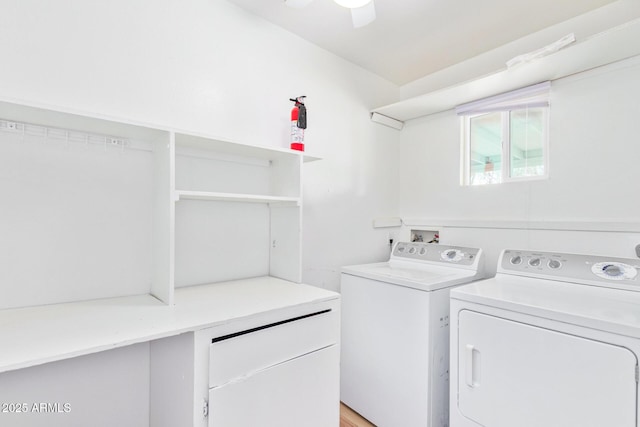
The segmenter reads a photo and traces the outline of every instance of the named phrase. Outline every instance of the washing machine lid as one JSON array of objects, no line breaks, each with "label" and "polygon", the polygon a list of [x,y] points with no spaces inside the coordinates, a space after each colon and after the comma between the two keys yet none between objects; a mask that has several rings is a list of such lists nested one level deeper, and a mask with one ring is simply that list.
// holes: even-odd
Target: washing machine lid
[{"label": "washing machine lid", "polygon": [[388,262],[347,266],[342,268],[343,273],[421,290],[426,291],[432,291],[466,283],[484,277],[484,257],[481,249],[465,247],[417,242],[397,242],[392,251]]},{"label": "washing machine lid", "polygon": [[432,291],[466,283],[480,278],[478,271],[431,265],[425,266],[412,263],[397,261],[390,261],[386,262],[342,267],[342,273],[421,290],[426,291]]},{"label": "washing machine lid", "polygon": [[518,276],[498,273],[494,278],[479,281],[453,289],[451,293],[451,299],[479,304],[489,308],[493,307],[513,312],[522,313],[538,317],[591,328],[633,337],[640,338],[640,293],[626,290],[606,288],[553,280]]}]

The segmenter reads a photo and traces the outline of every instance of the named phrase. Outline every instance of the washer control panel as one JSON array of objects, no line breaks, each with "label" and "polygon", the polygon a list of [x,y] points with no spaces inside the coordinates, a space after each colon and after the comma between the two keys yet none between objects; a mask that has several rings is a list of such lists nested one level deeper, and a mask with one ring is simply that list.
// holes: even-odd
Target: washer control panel
[{"label": "washer control panel", "polygon": [[433,263],[434,262],[463,265],[469,266],[474,265],[481,249],[475,248],[470,248],[429,243],[417,242],[399,242],[395,245],[390,259],[408,259]]},{"label": "washer control panel", "polygon": [[538,252],[522,250],[504,250],[499,263],[498,272],[526,276],[539,277],[571,282],[588,284],[600,286],[640,291],[640,277],[637,273],[640,269],[640,259],[631,259],[599,256],[544,252]]},{"label": "washer control panel", "polygon": [[602,278],[613,280],[633,280],[637,275],[637,269],[630,265],[625,263],[612,261],[608,262],[599,262],[592,265],[591,269],[593,273]]}]

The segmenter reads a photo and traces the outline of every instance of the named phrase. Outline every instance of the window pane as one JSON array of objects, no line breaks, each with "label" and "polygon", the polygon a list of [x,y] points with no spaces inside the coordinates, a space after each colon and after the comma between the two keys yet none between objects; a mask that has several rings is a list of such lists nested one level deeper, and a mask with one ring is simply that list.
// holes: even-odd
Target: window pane
[{"label": "window pane", "polygon": [[544,142],[545,138],[544,127],[544,108],[532,108],[530,109],[516,110],[510,112],[510,164],[511,168],[510,173],[510,177],[522,177],[541,176],[545,174],[544,165]]},{"label": "window pane", "polygon": [[470,118],[470,141],[469,154],[470,165],[469,184],[474,185],[494,183],[498,183],[502,181],[502,127],[501,112],[496,112],[482,115]]}]

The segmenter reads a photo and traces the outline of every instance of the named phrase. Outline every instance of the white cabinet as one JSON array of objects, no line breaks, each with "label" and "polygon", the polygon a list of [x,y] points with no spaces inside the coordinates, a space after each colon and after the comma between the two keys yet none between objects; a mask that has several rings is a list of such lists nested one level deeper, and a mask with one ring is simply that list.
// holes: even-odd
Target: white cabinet
[{"label": "white cabinet", "polygon": [[0,204],[0,251],[5,265],[0,271],[1,309],[149,293],[171,306],[175,288],[259,276],[272,276],[299,283],[301,279],[301,178],[303,161],[315,159],[296,151],[245,144],[184,132],[0,101],[0,190],[4,196]]},{"label": "white cabinet", "polygon": [[244,145],[181,133],[175,133],[175,185],[174,198],[176,202],[175,221],[175,283],[177,287],[260,276],[272,276],[296,282],[301,282],[301,173],[303,157],[298,153],[287,150],[269,149]]},{"label": "white cabinet", "polygon": [[271,427],[291,426],[320,427],[337,426],[339,417],[339,407],[335,399],[333,378],[338,375],[338,366],[339,353],[336,346],[331,346],[297,358],[273,365],[230,383],[211,389],[209,401],[211,409],[208,427],[248,427],[252,426]]},{"label": "white cabinet", "polygon": [[[202,416],[211,390],[213,420],[229,419],[237,395],[258,397],[271,390],[275,399],[264,419],[280,419],[285,402],[288,413],[323,426],[337,424],[339,403],[338,388],[339,295],[301,284],[302,165],[313,158],[296,151],[250,145],[172,129],[0,101],[0,260],[0,338],[13,344],[0,357],[0,372],[31,368],[41,364],[149,341],[149,425],[221,425]],[[226,371],[227,364],[209,360],[210,345],[218,349],[225,347],[228,361],[251,361],[240,370],[252,378],[230,387],[209,384],[209,372]],[[210,344],[213,338],[247,329],[260,328],[244,346]],[[287,319],[290,313],[304,317],[289,325],[272,325]],[[246,358],[253,353],[271,357],[259,361]],[[256,425],[239,417],[233,425]],[[288,331],[278,339],[270,335]],[[101,390],[108,395],[119,390]]]},{"label": "white cabinet", "polygon": [[333,331],[333,319],[335,315],[329,308],[318,312],[314,312],[295,317],[213,338],[210,347],[209,382],[210,388],[217,388],[222,387],[239,379],[260,371],[336,344],[336,337]]},{"label": "white cabinet", "polygon": [[210,347],[209,388],[209,427],[247,427],[251,426],[278,427],[288,425],[299,425],[325,427],[338,425],[338,399],[339,353],[335,328],[337,314],[328,309],[215,338]]},{"label": "white cabinet", "polygon": [[[330,427],[339,425],[339,359],[340,301],[337,294],[273,278],[258,278],[206,287],[179,288],[176,293],[176,309],[182,306],[186,299],[197,301],[206,296],[202,290],[212,293],[233,293],[235,297],[227,298],[226,307],[218,304],[218,311],[225,311],[237,304],[244,298],[248,306],[240,310],[235,321],[222,323],[190,333],[153,341],[151,349],[151,426],[156,427],[191,426],[195,427],[220,426],[261,426],[302,425]],[[242,316],[242,312],[255,314]]]}]

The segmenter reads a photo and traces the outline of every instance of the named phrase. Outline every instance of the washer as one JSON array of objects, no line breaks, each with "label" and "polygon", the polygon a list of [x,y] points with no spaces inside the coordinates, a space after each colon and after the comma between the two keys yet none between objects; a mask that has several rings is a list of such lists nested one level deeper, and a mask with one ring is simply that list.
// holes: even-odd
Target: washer
[{"label": "washer", "polygon": [[448,426],[448,394],[449,374],[448,369],[449,337],[449,292],[452,287],[481,278],[483,273],[483,255],[481,249],[423,243],[398,242],[395,246],[388,262],[344,267],[341,274],[342,326],[341,351],[341,401],[379,427],[418,426]]},{"label": "washer", "polygon": [[638,427],[638,356],[640,352],[640,260],[558,253],[506,250],[500,256],[496,277],[457,288],[451,294],[451,423],[451,427],[541,427],[600,427],[605,426]]}]

